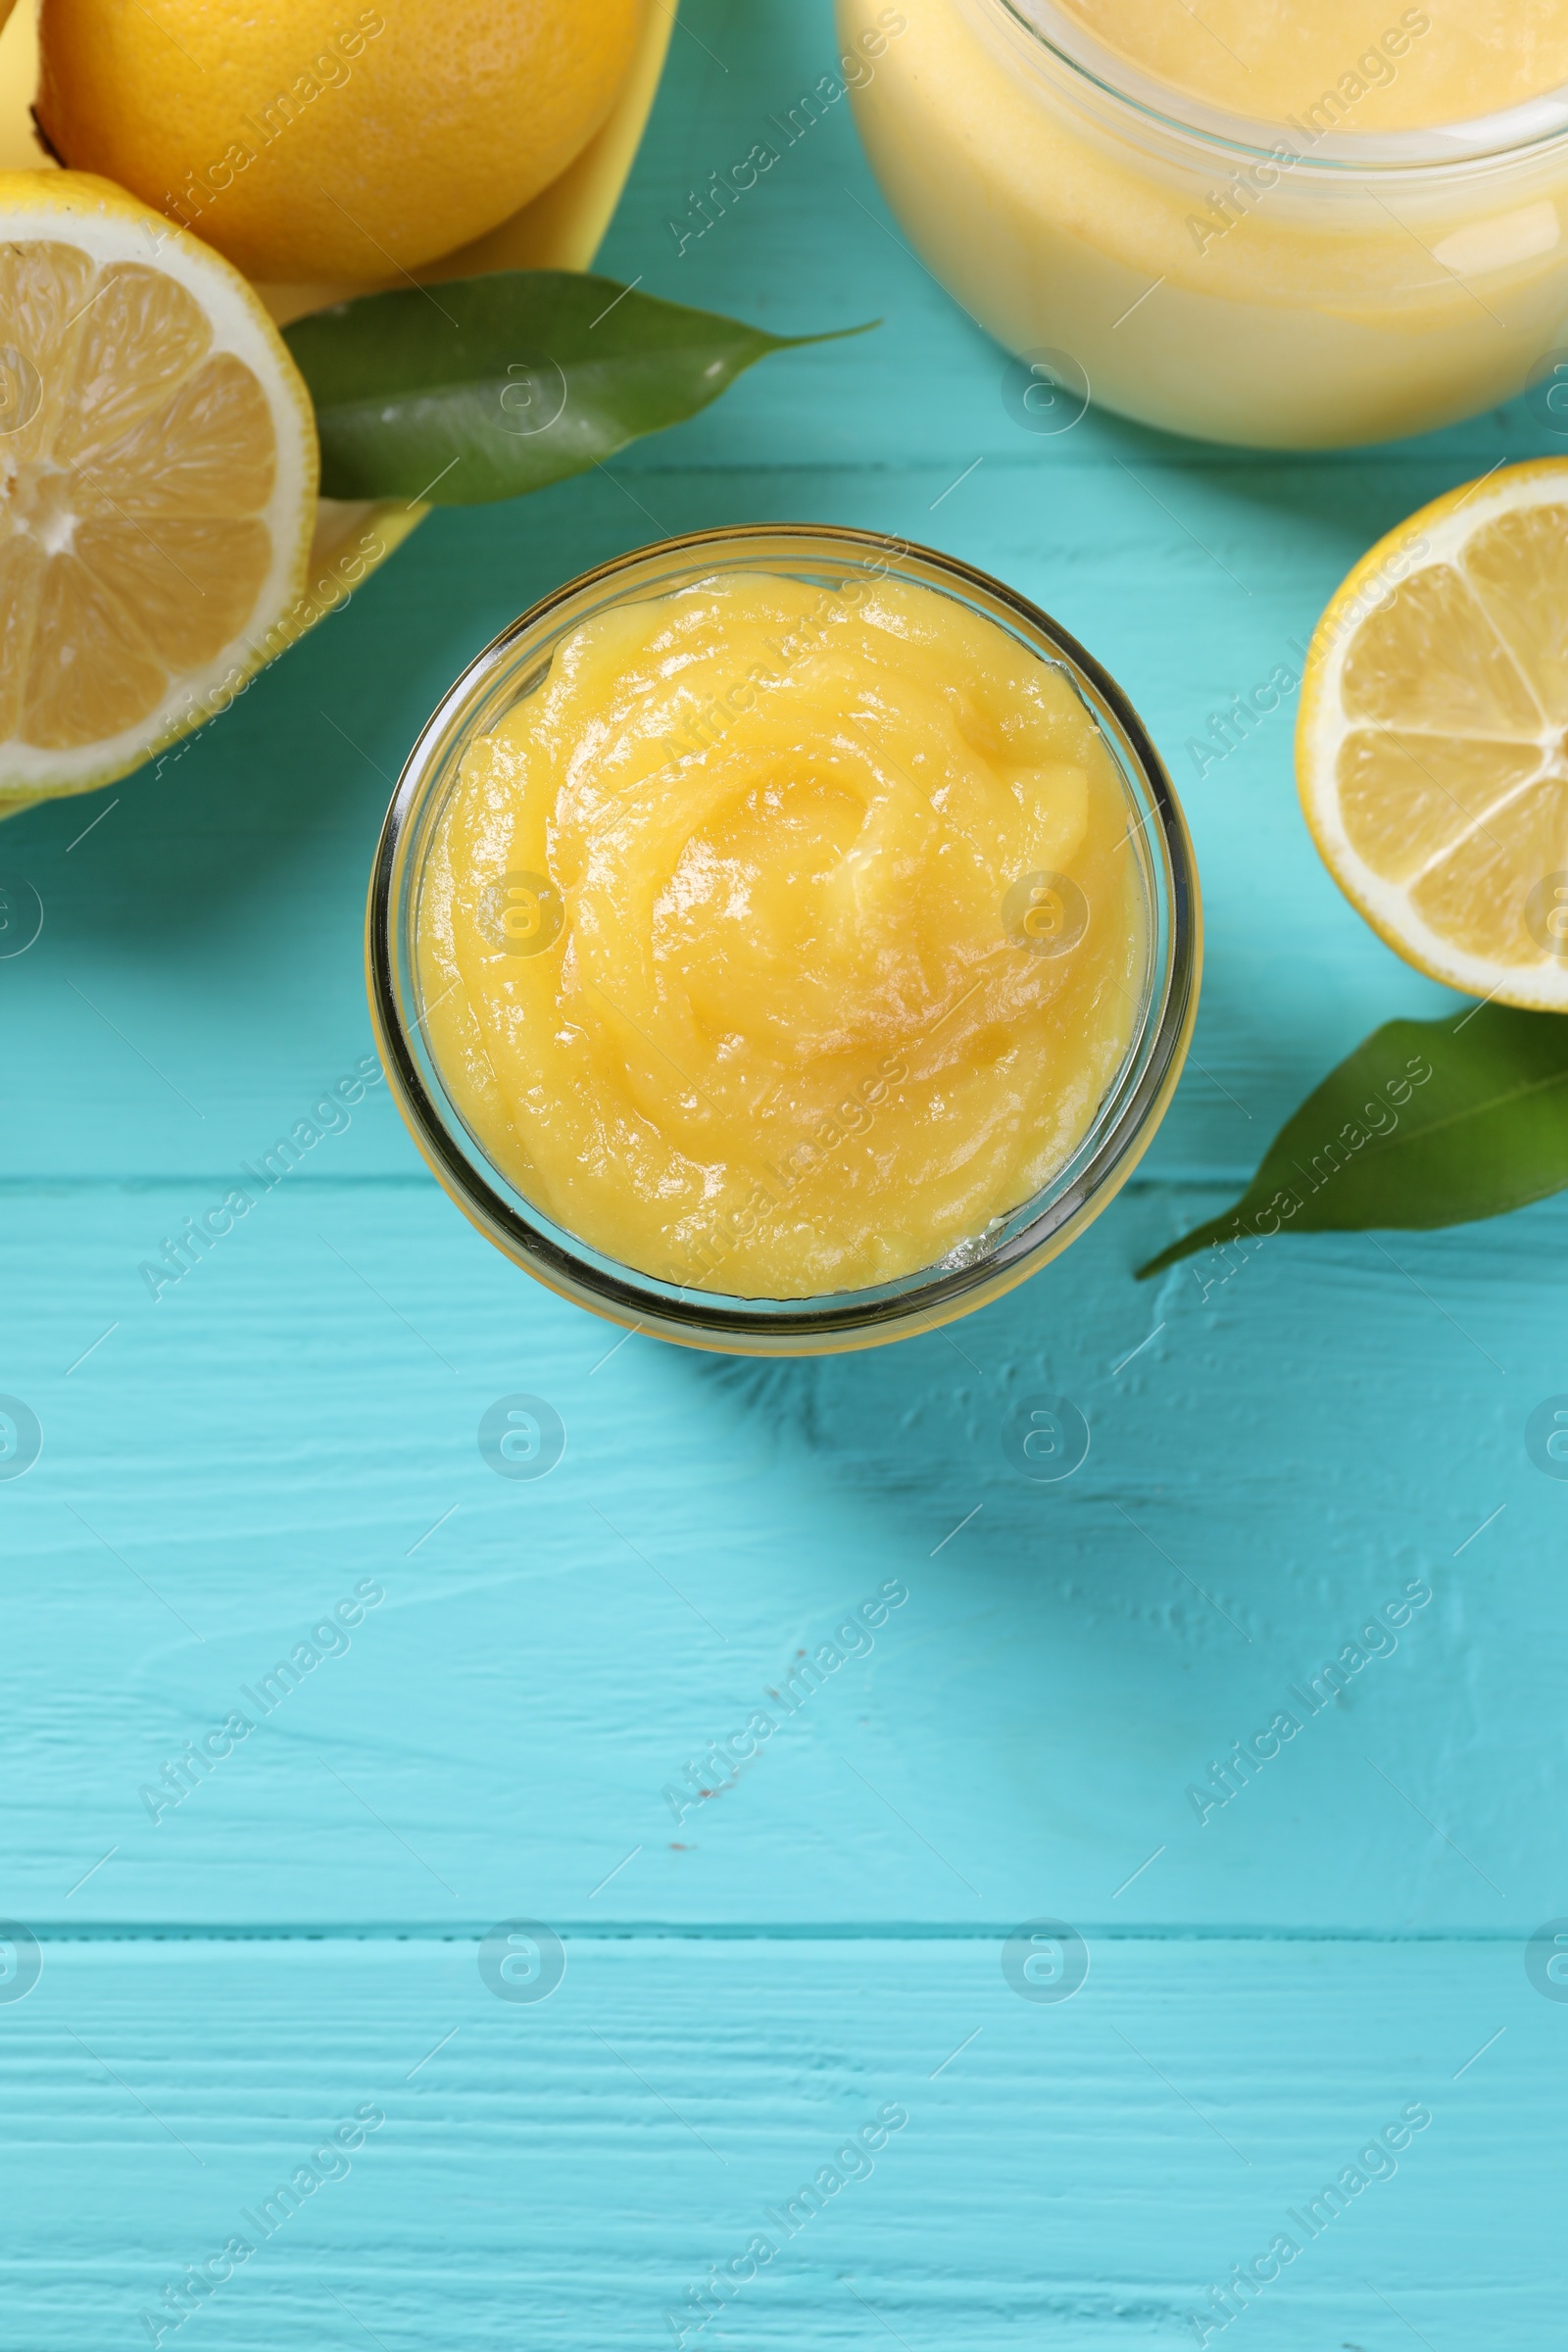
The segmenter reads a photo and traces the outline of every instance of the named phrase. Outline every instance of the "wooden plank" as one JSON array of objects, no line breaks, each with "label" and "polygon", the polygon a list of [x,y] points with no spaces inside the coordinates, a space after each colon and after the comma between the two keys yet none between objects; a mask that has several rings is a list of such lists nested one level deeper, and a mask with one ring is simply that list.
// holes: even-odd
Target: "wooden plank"
[{"label": "wooden plank", "polygon": [[[617,1918],[996,1920],[1049,1901],[1085,1920],[1520,1931],[1559,1907],[1550,1811],[1521,1799],[1562,1771],[1562,1489],[1525,1457],[1524,1417],[1559,1385],[1567,1212],[1560,1203],[1449,1236],[1284,1240],[1230,1272],[1214,1256],[1139,1289],[1128,1269],[1213,1196],[1146,1186],[1036,1282],[956,1332],[870,1355],[774,1368],[670,1351],[560,1305],[483,1246],[431,1186],[300,1174],[281,1184],[155,1304],[136,1268],[218,1192],[205,1183],[31,1193],[0,1242],[11,1336],[3,1385],[37,1410],[45,1449],[26,1477],[2,1483],[11,1908],[40,1920],[475,1921],[517,1899],[577,1919],[603,1876],[640,1849],[604,1903]],[[367,1576],[388,1596],[196,1787],[155,1821],[137,1792],[229,1713]],[[1089,1459],[1060,1486],[1020,1477],[1001,1443],[1008,1405],[1037,1391],[1076,1398],[1093,1432]],[[497,1479],[475,1443],[482,1411],[514,1392],[545,1396],[565,1421],[565,1459],[536,1484]],[[767,1695],[892,1578],[910,1598],[791,1711]],[[1293,1695],[1416,1580],[1434,1594],[1316,1717]],[[1293,1707],[1303,1730],[1222,1808],[1196,1806],[1188,1788]],[[712,1762],[760,1708],[779,1727],[749,1762]],[[361,1128],[317,1147],[349,1164]]]},{"label": "wooden plank", "polygon": [[[163,2346],[422,2345],[675,2345],[667,2314],[686,2314],[688,2348],[729,2344],[937,2348],[1198,2344],[1190,2314],[1283,2233],[1299,2248],[1240,2321],[1206,2340],[1396,2352],[1416,2334],[1437,2352],[1552,2340],[1565,2284],[1553,2180],[1568,2013],[1530,1988],[1514,1944],[1097,1939],[1081,1991],[1055,2005],[1018,1998],[1004,1977],[998,1940],[573,1938],[559,1988],[540,2004],[494,1998],[466,1940],[188,1940],[48,1944],[36,1991],[0,2012],[6,2084],[7,2341],[35,2352],[148,2344],[141,2317],[235,2237],[256,2249]],[[762,2236],[776,2251],[700,2331],[688,2295]],[[1431,2119],[1386,2160],[1361,2153],[1412,2110]],[[366,2110],[386,2118],[360,2145],[311,2158]],[[1320,2206],[1317,2235],[1305,2208],[1352,2166],[1367,2184]],[[322,2178],[270,2206],[306,2165]]]}]

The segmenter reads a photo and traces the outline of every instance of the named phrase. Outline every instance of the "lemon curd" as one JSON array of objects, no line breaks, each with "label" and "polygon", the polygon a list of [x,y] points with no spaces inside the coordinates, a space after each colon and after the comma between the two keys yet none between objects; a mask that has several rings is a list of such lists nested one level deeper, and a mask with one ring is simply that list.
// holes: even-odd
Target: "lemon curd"
[{"label": "lemon curd", "polygon": [[428,1050],[448,1098],[491,1164],[555,1224],[606,1257],[669,1284],[755,1299],[808,1299],[973,1260],[998,1221],[1035,1196],[1075,1152],[1126,1062],[1149,985],[1151,945],[1124,783],[1102,733],[1064,670],[955,598],[906,579],[859,576],[832,585],[749,569],[603,610],[561,638],[544,676],[465,753],[422,858],[413,947]]},{"label": "lemon curd", "polygon": [[1206,0],[1199,12],[1172,0],[1064,0],[1064,12],[1131,65],[1178,89],[1236,114],[1283,122],[1334,92],[1343,123],[1361,129],[1415,129],[1502,112],[1568,83],[1568,11],[1551,0],[1466,0],[1460,9],[1391,8],[1388,0]]},{"label": "lemon curd", "polygon": [[[1004,391],[1018,422],[1043,433],[1065,428],[1092,400],[1170,429],[1259,446],[1325,446],[1421,431],[1520,392],[1568,344],[1568,0],[1468,0],[1463,12],[1379,0],[1207,0],[1200,11],[1170,0],[900,0],[906,25],[853,99],[871,162],[920,254],[971,314],[1022,360]],[[837,0],[846,46],[873,24],[871,0]]]}]

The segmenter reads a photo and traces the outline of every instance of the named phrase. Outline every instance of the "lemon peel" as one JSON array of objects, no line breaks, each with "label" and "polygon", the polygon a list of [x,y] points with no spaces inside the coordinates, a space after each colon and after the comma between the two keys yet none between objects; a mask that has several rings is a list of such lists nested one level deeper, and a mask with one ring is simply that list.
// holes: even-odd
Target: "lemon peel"
[{"label": "lemon peel", "polygon": [[155,17],[115,0],[43,0],[37,119],[65,163],[109,175],[199,234],[258,281],[382,284],[469,243],[507,220],[564,172],[608,117],[637,51],[645,0],[471,0],[456,15],[446,0],[399,0],[396,8],[292,0],[238,13],[224,0],[161,0]]}]

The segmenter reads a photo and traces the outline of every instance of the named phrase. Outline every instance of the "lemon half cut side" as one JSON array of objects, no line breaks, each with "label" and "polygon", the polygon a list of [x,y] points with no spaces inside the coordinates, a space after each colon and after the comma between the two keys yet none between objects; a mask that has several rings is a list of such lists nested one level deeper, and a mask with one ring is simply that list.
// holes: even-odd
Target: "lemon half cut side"
[{"label": "lemon half cut side", "polygon": [[0,172],[0,803],[86,789],[130,772],[155,751],[209,718],[309,620],[302,598],[316,514],[318,454],[310,396],[259,297],[232,266],[119,188],[85,173]]},{"label": "lemon half cut side", "polygon": [[1385,941],[1417,969],[1465,993],[1529,1008],[1568,1012],[1568,459],[1518,464],[1437,500],[1380,541],[1347,579],[1319,622],[1308,656],[1296,739],[1302,808],[1316,846],[1340,887]]}]

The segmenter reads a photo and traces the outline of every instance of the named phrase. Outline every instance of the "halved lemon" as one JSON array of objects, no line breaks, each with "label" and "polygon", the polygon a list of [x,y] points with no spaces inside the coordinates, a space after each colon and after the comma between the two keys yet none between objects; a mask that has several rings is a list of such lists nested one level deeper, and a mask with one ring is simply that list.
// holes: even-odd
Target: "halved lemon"
[{"label": "halved lemon", "polygon": [[316,511],[318,452],[310,395],[266,310],[240,273],[192,236],[110,183],[84,173],[0,172],[0,801],[84,790],[122,775],[216,711],[313,616],[303,593]]},{"label": "halved lemon", "polygon": [[1568,1011],[1568,459],[1515,465],[1434,502],[1383,539],[1348,576],[1317,625],[1306,663],[1297,736],[1298,778],[1308,827],[1336,882],[1386,942],[1416,968],[1459,990],[1521,1006]]}]

